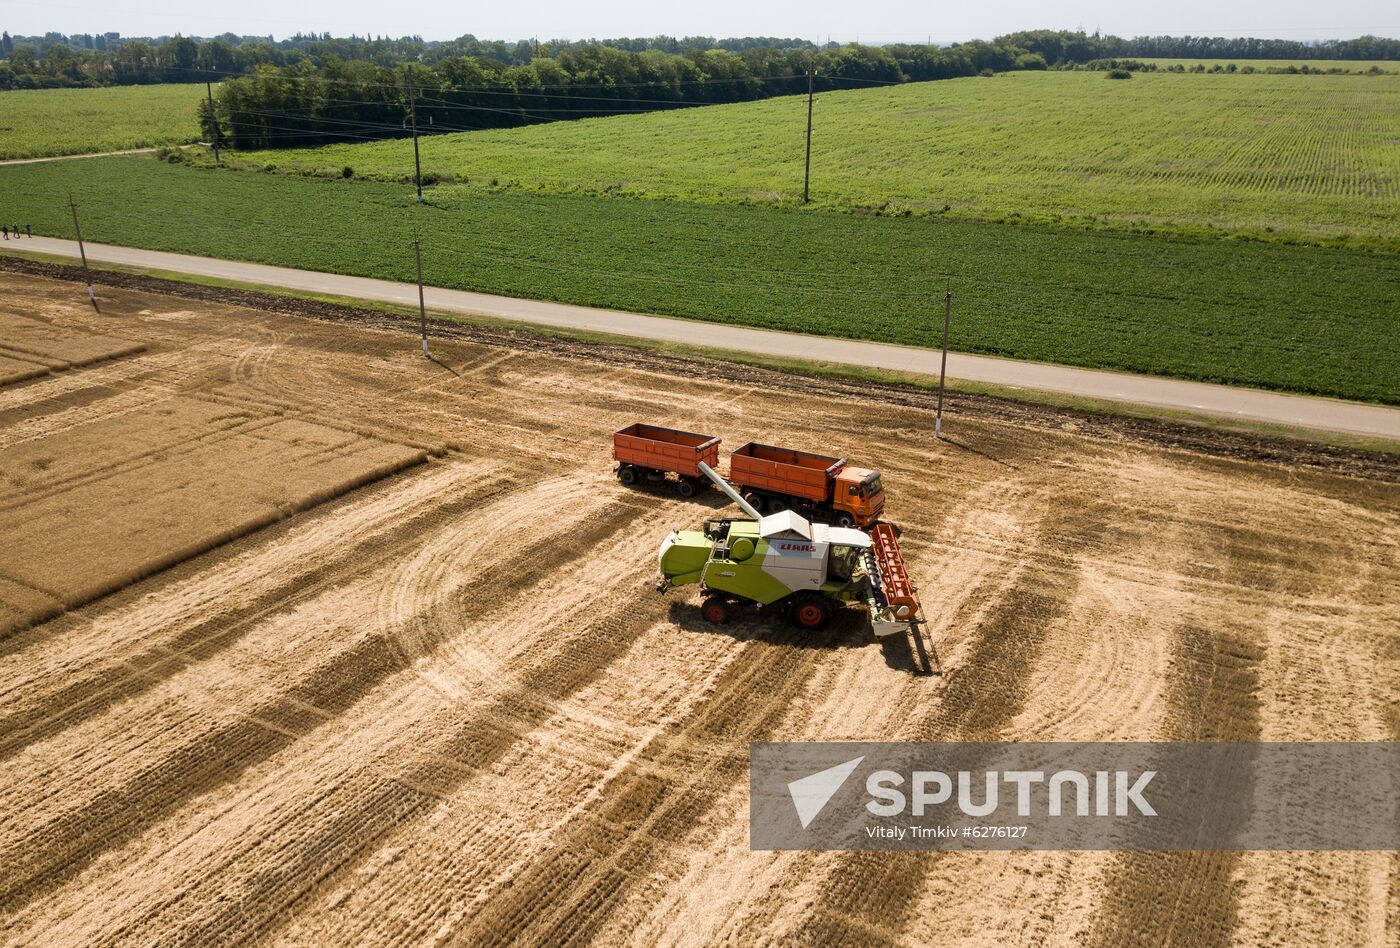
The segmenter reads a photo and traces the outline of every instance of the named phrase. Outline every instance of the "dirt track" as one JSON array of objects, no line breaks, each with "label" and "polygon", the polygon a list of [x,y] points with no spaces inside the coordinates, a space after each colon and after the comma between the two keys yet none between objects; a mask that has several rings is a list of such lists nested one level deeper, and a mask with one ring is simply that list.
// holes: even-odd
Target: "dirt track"
[{"label": "dirt track", "polygon": [[[0,386],[0,602],[47,594],[49,610],[0,616],[0,939],[14,943],[558,943],[562,941],[892,943],[1383,943],[1398,929],[1400,858],[1394,855],[886,854],[750,853],[747,848],[747,742],[762,739],[1396,739],[1400,732],[1400,500],[1393,462],[1364,455],[961,398],[945,423],[954,443],[935,445],[926,396],[471,329],[438,336],[431,363],[385,318],[308,305],[320,320],[137,289],[108,290],[98,318],[69,283],[0,273],[0,317],[46,323],[55,337],[116,339],[115,357]],[[718,630],[699,621],[694,599],[652,591],[658,537],[708,512],[665,493],[628,492],[611,477],[607,434],[635,419],[832,450],[881,465],[944,675],[918,676],[908,642],[874,643],[855,614],[816,638],[746,619]]]}]

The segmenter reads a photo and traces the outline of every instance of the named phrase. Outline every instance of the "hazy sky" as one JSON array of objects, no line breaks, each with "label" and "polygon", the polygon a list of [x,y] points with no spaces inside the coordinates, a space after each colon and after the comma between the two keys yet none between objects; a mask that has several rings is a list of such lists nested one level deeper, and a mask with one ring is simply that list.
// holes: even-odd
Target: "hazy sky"
[{"label": "hazy sky", "polygon": [[922,41],[927,35],[944,42],[1033,28],[1098,29],[1120,35],[1154,34],[1243,35],[1296,39],[1345,38],[1368,33],[1400,37],[1400,5],[1394,0],[1158,0],[1013,0],[1002,2],[941,4],[917,0],[713,0],[671,5],[655,0],[559,0],[472,4],[427,0],[401,5],[375,0],[239,0],[232,4],[212,3],[192,4],[186,0],[130,0],[118,3],[29,0],[0,0],[0,28],[20,34],[118,31],[127,35],[193,34],[206,36],[226,32],[283,37],[297,32],[328,31],[334,34],[419,35],[429,39],[446,39],[469,33],[492,39],[646,36],[661,34],[726,36],[769,35],[879,42]]}]

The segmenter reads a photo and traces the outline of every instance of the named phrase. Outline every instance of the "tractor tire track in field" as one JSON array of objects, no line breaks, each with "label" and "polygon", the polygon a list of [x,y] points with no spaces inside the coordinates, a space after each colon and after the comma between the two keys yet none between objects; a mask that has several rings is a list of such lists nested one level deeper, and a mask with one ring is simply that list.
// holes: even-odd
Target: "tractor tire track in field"
[{"label": "tractor tire track in field", "polygon": [[[468,514],[510,481],[511,474],[478,477],[460,497],[406,509],[388,508],[364,533],[344,535],[330,554],[318,560],[287,563],[286,570],[266,574],[268,580],[239,605],[215,615],[191,615],[183,627],[167,622],[164,629],[171,634],[134,644],[134,648],[87,667],[66,662],[57,666],[50,689],[32,695],[14,694],[13,686],[0,691],[0,762],[31,743],[53,735],[151,687],[194,662],[205,660],[235,641],[260,621],[315,597],[369,569],[378,569],[399,556],[421,533],[448,518]],[[31,644],[24,658],[28,665],[37,659]],[[478,470],[477,465],[464,465],[465,473]],[[68,628],[61,637],[68,639],[75,630]]]},{"label": "tractor tire track in field", "polygon": [[703,816],[747,771],[747,743],[766,739],[789,704],[805,686],[809,669],[836,640],[851,633],[834,627],[816,635],[787,630],[768,641],[745,643],[739,656],[712,683],[704,699],[682,720],[674,721],[599,791],[596,798],[553,839],[549,847],[513,876],[453,937],[455,943],[481,945],[570,945],[587,944],[634,887],[642,883]]},{"label": "tractor tire track in field", "polygon": [[[94,827],[102,827],[104,849],[118,845],[182,802],[231,779],[248,766],[271,755],[345,709],[390,675],[412,666],[395,629],[385,629],[368,634],[357,643],[338,652],[271,698],[180,744],[174,751],[155,759],[150,767],[108,786],[90,802],[42,824],[19,839],[0,833],[0,852],[11,866],[6,890],[0,893],[0,910],[10,910],[77,872],[95,855],[88,833]],[[560,567],[561,563],[542,554],[559,546],[552,535],[509,550],[497,567],[503,575],[513,576],[512,587],[526,586]],[[570,559],[587,556],[587,544],[600,542],[628,528],[642,510],[626,503],[612,505],[577,532],[582,541]],[[469,622],[488,612],[495,597],[474,597],[468,589],[463,604],[439,603],[434,611],[450,614],[456,622]],[[482,576],[476,582],[499,585],[499,578]]]},{"label": "tractor tire track in field", "polygon": [[[1242,854],[1233,852],[1135,853],[1118,853],[1108,873],[1106,895],[1090,937],[1094,944],[1104,946],[1183,944],[1207,946],[1229,944],[1236,924],[1237,893],[1232,876]],[[1186,625],[1180,631],[1170,703],[1175,716],[1165,741],[1258,741],[1260,733],[1259,667],[1264,650],[1228,633]],[[1241,814],[1250,806],[1245,796],[1236,804]]]},{"label": "tractor tire track in field", "polygon": [[[1019,715],[1029,699],[1027,684],[1051,624],[1065,615],[1080,582],[1074,558],[1106,531],[1105,511],[1088,504],[1075,512],[1049,516],[1035,527],[1036,538],[1022,559],[1026,564],[979,624],[974,642],[925,717],[917,722],[902,739],[916,741],[991,741],[1003,739],[1006,727]],[[901,852],[839,852],[819,896],[792,937],[800,943],[843,945],[885,940],[898,944],[897,933],[909,926],[931,867],[951,853]],[[886,937],[880,940],[866,921],[878,918]]]},{"label": "tractor tire track in field", "polygon": [[[462,709],[444,693],[441,714],[427,733],[427,742],[401,749],[402,762],[390,757],[359,766],[356,773],[322,789],[295,811],[295,824],[267,827],[264,840],[247,840],[245,854],[214,853],[209,856],[226,865],[207,883],[227,893],[219,899],[168,905],[143,913],[139,924],[177,933],[177,942],[203,944],[259,937],[272,929],[296,904],[366,857],[388,834],[426,815],[454,787],[497,762],[521,736],[599,674],[663,617],[661,597],[619,599],[599,589],[597,618],[549,638],[527,638],[524,653],[491,676],[498,696],[462,715]],[[530,587],[512,585],[485,596],[495,614],[519,596],[543,595]],[[295,844],[270,859],[262,853],[285,835]],[[602,518],[615,542],[625,544],[625,528]],[[546,562],[527,577],[536,584],[554,570]],[[589,542],[602,543],[606,536],[595,531],[579,531]],[[559,615],[541,614],[541,621],[558,620],[573,604],[560,604]],[[460,629],[461,618],[449,614],[445,625]],[[139,939],[139,931],[124,929],[125,936]]]}]

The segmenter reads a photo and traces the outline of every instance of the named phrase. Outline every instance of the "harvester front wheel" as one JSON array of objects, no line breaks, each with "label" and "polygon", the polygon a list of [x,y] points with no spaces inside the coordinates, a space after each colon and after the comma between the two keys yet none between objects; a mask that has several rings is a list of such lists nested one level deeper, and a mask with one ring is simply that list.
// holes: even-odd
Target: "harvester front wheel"
[{"label": "harvester front wheel", "polygon": [[831,600],[824,596],[813,593],[807,593],[796,596],[791,609],[792,620],[801,628],[812,631],[821,630],[828,625],[832,617],[833,609]]},{"label": "harvester front wheel", "polygon": [[728,621],[729,615],[729,606],[721,596],[713,596],[706,599],[702,606],[702,614],[706,621],[715,624],[722,624]]},{"label": "harvester front wheel", "polygon": [[631,487],[637,483],[638,479],[638,473],[636,468],[629,465],[624,465],[618,469],[618,478],[623,485]]},{"label": "harvester front wheel", "polygon": [[681,477],[678,482],[677,490],[680,496],[685,499],[689,499],[695,496],[697,492],[697,485],[695,481],[688,477]]}]

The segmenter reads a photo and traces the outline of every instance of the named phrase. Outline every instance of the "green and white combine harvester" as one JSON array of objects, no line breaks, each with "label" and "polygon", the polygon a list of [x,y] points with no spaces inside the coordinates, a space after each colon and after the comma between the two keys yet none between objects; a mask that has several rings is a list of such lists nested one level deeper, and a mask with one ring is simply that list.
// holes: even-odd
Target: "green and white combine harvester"
[{"label": "green and white combine harvester", "polygon": [[827,625],[837,608],[849,603],[866,607],[873,632],[878,636],[917,631],[922,611],[903,561],[896,534],[889,524],[877,523],[870,532],[811,522],[789,509],[763,517],[705,462],[697,467],[752,519],[707,519],[702,530],[672,530],[660,544],[661,590],[698,582],[705,597],[701,612],[707,621],[725,623],[738,603],[755,603],[760,609],[780,608],[801,628],[817,630]]}]

